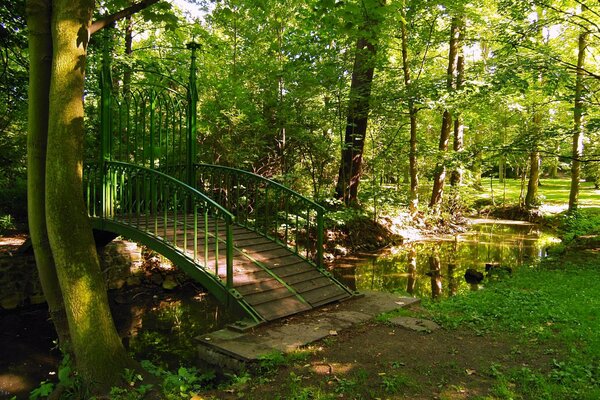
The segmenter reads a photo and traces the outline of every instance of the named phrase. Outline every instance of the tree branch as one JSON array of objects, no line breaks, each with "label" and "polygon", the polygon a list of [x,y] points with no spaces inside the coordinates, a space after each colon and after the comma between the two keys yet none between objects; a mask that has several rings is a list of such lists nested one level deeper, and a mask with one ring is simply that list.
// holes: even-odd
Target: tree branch
[{"label": "tree branch", "polygon": [[131,6],[113,14],[104,17],[98,20],[93,22],[90,27],[90,35],[91,35],[113,23],[119,20],[132,15],[156,3],[161,0],[143,0]]}]

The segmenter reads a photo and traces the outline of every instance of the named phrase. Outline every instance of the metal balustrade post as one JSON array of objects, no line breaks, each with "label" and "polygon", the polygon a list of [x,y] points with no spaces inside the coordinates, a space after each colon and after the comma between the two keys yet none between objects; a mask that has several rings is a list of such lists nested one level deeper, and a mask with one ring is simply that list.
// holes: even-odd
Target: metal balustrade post
[{"label": "metal balustrade post", "polygon": [[187,93],[188,98],[187,123],[186,170],[186,182],[190,187],[195,187],[194,180],[193,165],[196,152],[196,140],[195,136],[197,127],[197,108],[198,96],[196,78],[196,50],[200,49],[200,44],[193,42],[187,43],[187,48],[191,50],[191,57],[190,72]]},{"label": "metal balustrade post", "polygon": [[324,216],[323,209],[317,209],[317,240],[316,247],[317,245],[316,252],[316,264],[318,268],[323,268],[323,261],[324,229]]},{"label": "metal balustrade post", "polygon": [[233,238],[232,221],[226,219],[226,289],[233,289],[233,254],[234,250],[233,243]]}]

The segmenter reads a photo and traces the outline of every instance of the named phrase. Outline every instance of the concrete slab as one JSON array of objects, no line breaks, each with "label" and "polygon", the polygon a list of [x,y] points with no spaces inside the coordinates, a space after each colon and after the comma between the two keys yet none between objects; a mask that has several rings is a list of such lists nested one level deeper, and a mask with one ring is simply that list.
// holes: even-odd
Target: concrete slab
[{"label": "concrete slab", "polygon": [[261,356],[275,352],[290,352],[331,335],[335,335],[339,332],[352,326],[369,320],[382,313],[418,303],[420,299],[403,297],[395,294],[375,292],[366,292],[363,296],[340,303],[300,314],[278,321],[265,324],[244,332],[239,332],[226,329],[214,332],[198,337],[200,358],[207,362],[231,369],[241,369],[246,363],[259,360]]},{"label": "concrete slab", "polygon": [[440,329],[440,326],[436,323],[432,321],[428,320],[409,317],[404,317],[396,317],[389,320],[390,323],[415,331],[422,332],[427,332],[429,333],[434,331]]}]

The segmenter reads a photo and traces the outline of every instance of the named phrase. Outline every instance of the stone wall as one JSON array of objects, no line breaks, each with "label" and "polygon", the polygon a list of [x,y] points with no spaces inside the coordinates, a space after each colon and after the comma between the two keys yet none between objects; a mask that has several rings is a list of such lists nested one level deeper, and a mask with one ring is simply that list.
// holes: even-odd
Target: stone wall
[{"label": "stone wall", "polygon": [[[0,255],[0,309],[9,310],[32,304],[40,304],[45,302],[38,276],[33,254],[12,253]],[[107,287],[111,289],[118,289],[127,284],[132,285],[139,284],[141,276],[145,274],[144,267],[148,262],[162,264],[164,261],[149,253],[142,247],[133,242],[121,240],[115,240],[103,248],[99,253],[101,268],[106,277]]]}]

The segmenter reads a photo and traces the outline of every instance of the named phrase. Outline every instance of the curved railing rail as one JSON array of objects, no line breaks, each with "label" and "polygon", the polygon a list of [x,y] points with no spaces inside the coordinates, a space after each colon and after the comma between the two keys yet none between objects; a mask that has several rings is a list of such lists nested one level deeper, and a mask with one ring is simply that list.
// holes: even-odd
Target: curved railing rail
[{"label": "curved railing rail", "polygon": [[235,216],[237,224],[247,227],[277,242],[286,246],[298,255],[322,268],[323,264],[323,221],[325,209],[317,203],[278,183],[256,174],[246,171],[224,166],[205,164],[194,164],[194,177],[195,187],[223,206]]},{"label": "curved railing rail", "polygon": [[[168,175],[156,170],[116,161],[107,161],[102,164],[87,164],[84,171],[84,194],[90,216],[134,226],[168,244],[172,251],[180,253],[198,265],[202,265],[205,272],[212,274],[218,281],[225,267],[224,285],[228,290],[233,288],[233,232],[232,228],[234,217],[229,211],[201,192]],[[219,242],[222,246],[225,241],[225,265],[221,265],[224,257],[219,257]]]}]

